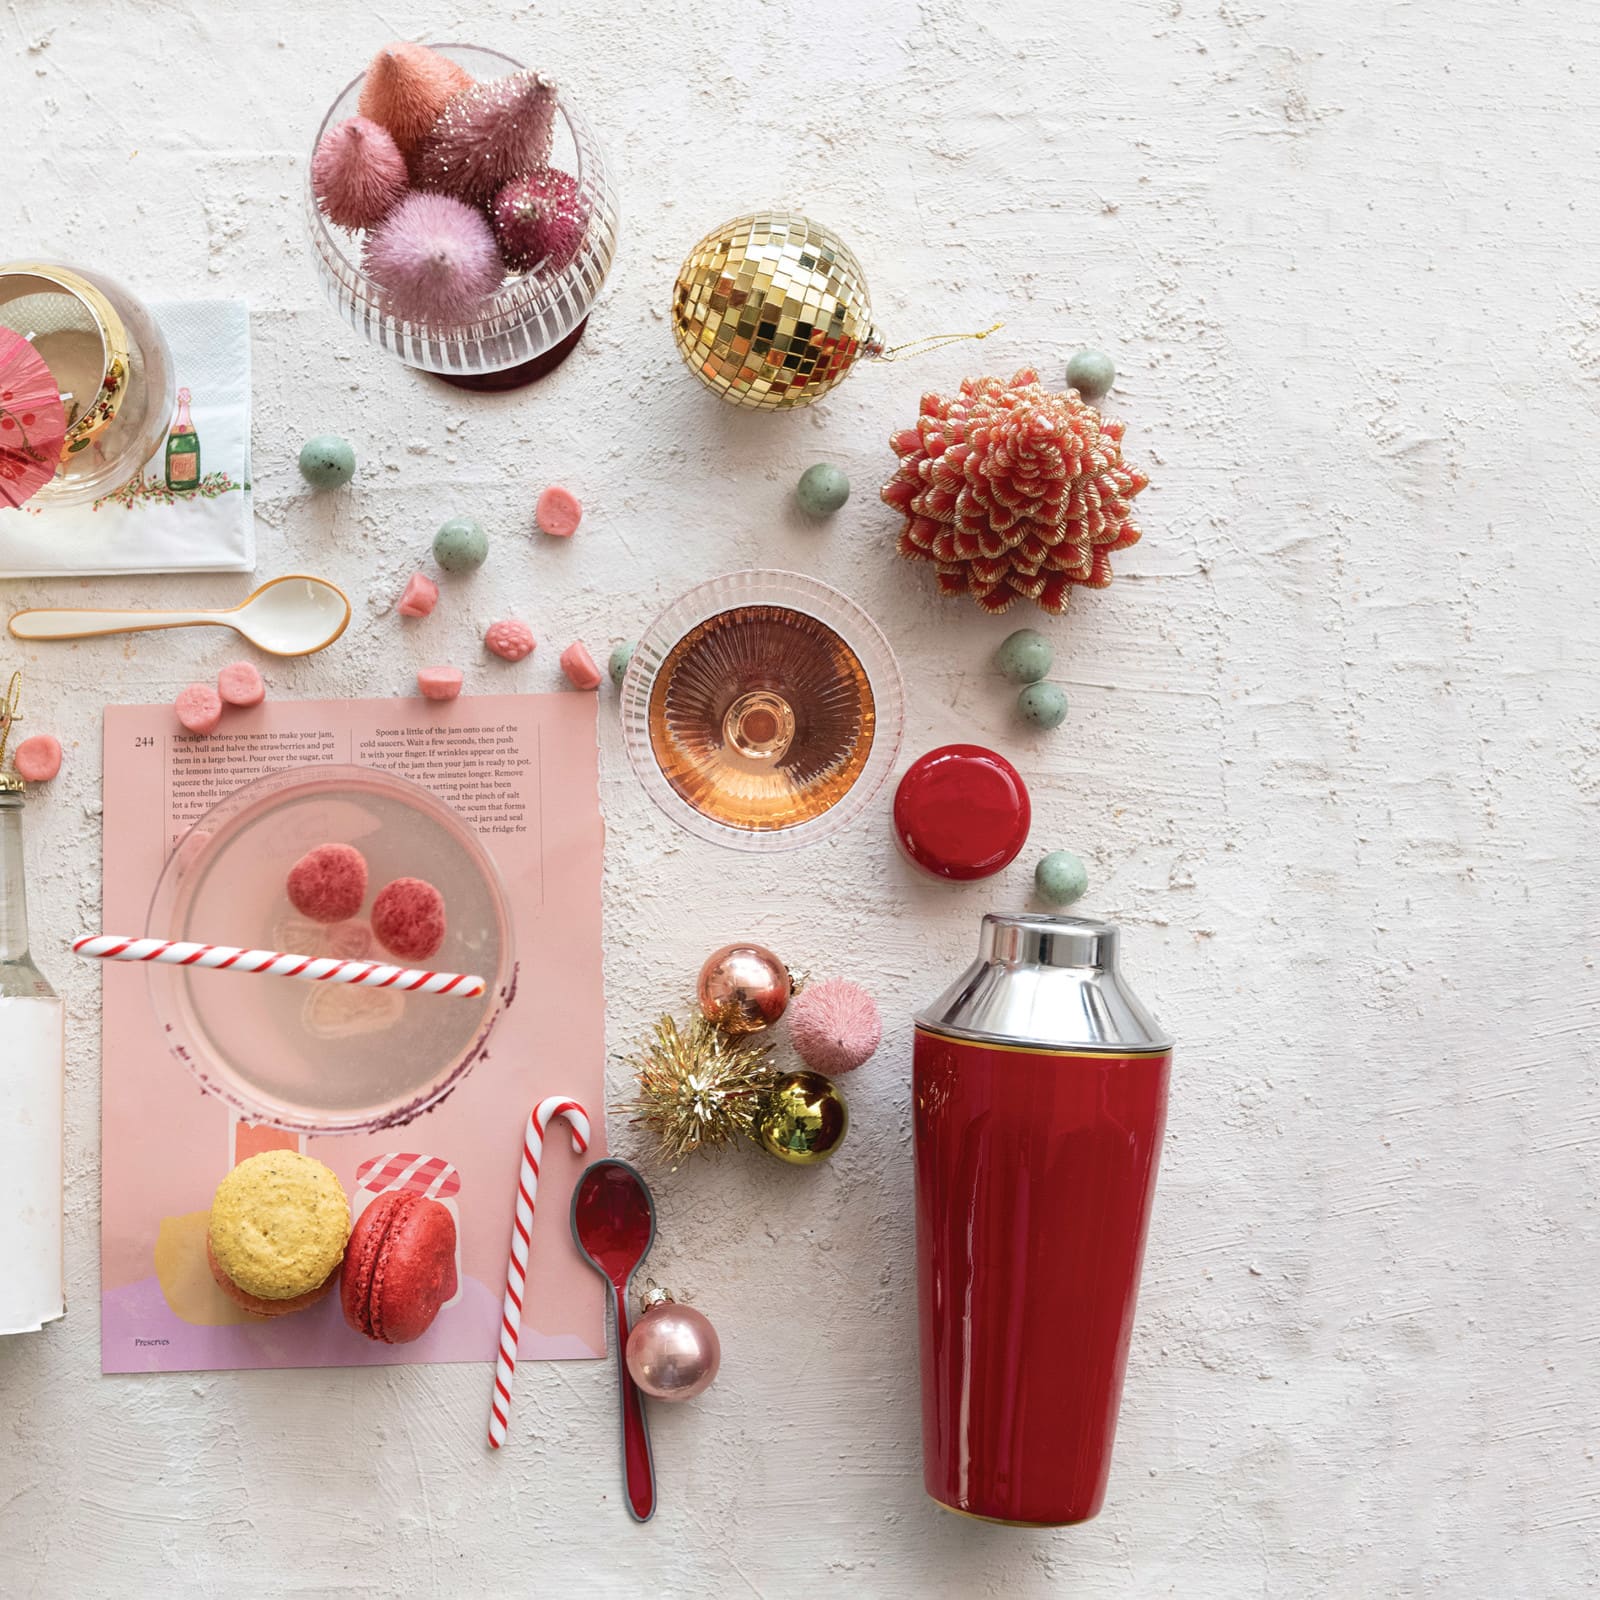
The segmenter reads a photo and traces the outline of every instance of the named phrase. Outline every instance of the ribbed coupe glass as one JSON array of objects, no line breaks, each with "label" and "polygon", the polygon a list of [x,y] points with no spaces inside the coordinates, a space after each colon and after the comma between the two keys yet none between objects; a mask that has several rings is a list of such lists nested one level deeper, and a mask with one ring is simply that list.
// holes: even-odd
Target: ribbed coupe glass
[{"label": "ribbed coupe glass", "polygon": [[[361,269],[362,234],[352,234],[322,216],[311,188],[308,156],[305,207],[311,248],[324,288],[337,311],[360,335],[394,354],[404,363],[473,388],[510,388],[550,371],[576,343],[610,267],[616,248],[619,203],[594,134],[564,94],[559,92],[551,165],[574,176],[590,222],[582,245],[568,267],[548,277],[538,272],[508,276],[472,320],[457,324],[432,324],[395,317],[387,308],[381,287]],[[431,46],[481,80],[522,70],[522,64],[496,51],[461,43]],[[356,114],[365,73],[346,86],[324,117],[312,149],[332,126]]]},{"label": "ribbed coupe glass", "polygon": [[895,658],[881,629],[841,592],[803,574],[755,569],[719,577],[683,595],[656,619],[634,652],[622,686],[621,711],[625,742],[636,772],[653,800],[692,833],[730,847],[758,851],[791,849],[835,835],[864,809],[893,768],[903,729],[903,688]]}]

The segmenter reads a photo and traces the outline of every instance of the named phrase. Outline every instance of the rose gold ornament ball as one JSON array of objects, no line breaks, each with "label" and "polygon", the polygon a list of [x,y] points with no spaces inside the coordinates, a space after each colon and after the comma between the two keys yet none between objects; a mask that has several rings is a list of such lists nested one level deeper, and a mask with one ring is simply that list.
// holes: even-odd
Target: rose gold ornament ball
[{"label": "rose gold ornament ball", "polygon": [[628,1370],[640,1389],[650,1398],[671,1402],[687,1400],[699,1395],[714,1381],[720,1366],[720,1340],[709,1320],[695,1308],[675,1302],[664,1290],[654,1289],[647,1295],[645,1310],[628,1337],[625,1354]]},{"label": "rose gold ornament ball", "polygon": [[792,993],[792,980],[783,962],[771,951],[756,944],[731,944],[714,952],[702,966],[697,983],[697,1000],[703,1015],[726,1032],[739,1035],[761,1031],[781,1019]]}]

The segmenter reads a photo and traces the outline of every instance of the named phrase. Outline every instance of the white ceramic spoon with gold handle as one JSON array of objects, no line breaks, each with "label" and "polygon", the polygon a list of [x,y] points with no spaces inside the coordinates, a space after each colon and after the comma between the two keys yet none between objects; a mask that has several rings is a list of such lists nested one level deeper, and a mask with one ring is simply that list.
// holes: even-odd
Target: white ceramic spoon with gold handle
[{"label": "white ceramic spoon with gold handle", "polygon": [[234,608],[218,611],[185,611],[38,609],[20,611],[10,618],[10,632],[19,639],[38,641],[79,639],[120,633],[206,625],[228,626],[265,652],[282,657],[302,656],[319,651],[340,638],[351,618],[351,604],[342,591],[324,579],[293,573],[267,582]]}]

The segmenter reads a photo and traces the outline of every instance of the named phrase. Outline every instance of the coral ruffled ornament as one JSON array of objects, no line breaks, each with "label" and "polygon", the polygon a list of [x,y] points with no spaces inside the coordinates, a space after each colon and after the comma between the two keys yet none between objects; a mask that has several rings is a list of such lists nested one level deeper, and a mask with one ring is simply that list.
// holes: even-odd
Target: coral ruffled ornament
[{"label": "coral ruffled ornament", "polygon": [[935,563],[940,590],[947,595],[970,594],[984,612],[1003,613],[1018,599],[1032,600],[1049,614],[1064,611],[1073,585],[1102,588],[1111,582],[1110,554],[1138,542],[1140,531],[1132,519],[1131,502],[1150,480],[1122,461],[1121,442],[1126,424],[1105,419],[1074,391],[1052,392],[1042,387],[1034,370],[1024,368],[1008,383],[994,377],[963,380],[958,397],[925,394],[917,424],[890,437],[901,464],[880,497],[907,518],[898,546],[905,559]]}]

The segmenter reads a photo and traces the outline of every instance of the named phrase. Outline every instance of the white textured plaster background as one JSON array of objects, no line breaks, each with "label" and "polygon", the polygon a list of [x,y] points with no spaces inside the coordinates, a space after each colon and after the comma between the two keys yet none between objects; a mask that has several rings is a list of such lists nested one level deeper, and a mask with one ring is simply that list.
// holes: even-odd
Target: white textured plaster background
[{"label": "white textured plaster background", "polygon": [[[162,700],[235,653],[206,632],[30,653],[29,715],[68,744],[68,769],[30,808],[35,944],[70,1005],[68,1321],[0,1348],[0,1592],[26,1596],[395,1595],[1331,1596],[1575,1596],[1600,1582],[1596,1463],[1597,991],[1600,643],[1595,630],[1600,352],[1593,106],[1600,14],[1571,0],[1143,0],[544,6],[13,0],[0,10],[1,256],[51,252],[108,268],[147,295],[248,295],[255,314],[255,446],[262,571],[320,570],[354,591],[357,620],[336,650],[268,673],[276,696],[403,693],[422,658],[468,663],[471,688],[557,689],[560,645],[582,634],[600,654],[689,584],[740,565],[790,565],[848,588],[884,623],[910,691],[905,759],[951,738],[993,742],[1031,779],[1036,845],[997,881],[956,889],[914,879],[889,844],[887,792],[849,834],[804,856],[757,860],[697,845],[653,811],[627,769],[606,690],[608,1037],[618,1051],[726,936],[761,936],[799,966],[870,981],[889,1021],[883,1052],[850,1083],[854,1132],[833,1166],[808,1176],[749,1157],[661,1180],[657,1275],[687,1290],[722,1329],[725,1375],[699,1404],[654,1415],[661,1513],[641,1531],[620,1510],[610,1366],[527,1368],[508,1452],[483,1452],[484,1367],[101,1379],[97,1372],[98,975],[58,953],[99,911],[99,719],[105,701]],[[984,1527],[938,1513],[920,1491],[911,1256],[908,1017],[969,959],[981,910],[1024,905],[1037,851],[1064,844],[1091,863],[1089,910],[1124,923],[1129,975],[1180,1041],[1168,1140],[1108,1507],[1095,1524],[1050,1535]],[[557,72],[605,137],[625,200],[615,272],[578,355],[547,384],[509,397],[467,397],[403,370],[339,324],[311,272],[300,211],[307,143],[329,99],[387,37],[485,41]],[[874,495],[922,389],[1034,361],[1052,379],[1080,341],[1115,352],[1129,455],[1155,478],[1116,584],[1050,627],[1073,714],[1055,736],[1020,732],[987,659],[1020,616],[982,621],[892,556],[895,521]],[[722,408],[679,369],[664,314],[677,259],[714,222],[775,201],[831,220],[857,248],[892,338],[1007,320],[1003,337],[857,376],[820,408],[776,419]],[[387,608],[442,517],[462,509],[492,528],[492,565],[449,589],[428,631],[401,632]],[[233,602],[249,584],[220,579],[3,585],[4,604]],[[292,456],[317,431],[349,434],[362,466],[348,493],[311,496]],[[832,524],[807,527],[788,508],[796,474],[816,458],[844,466],[856,493]],[[536,489],[555,479],[581,493],[588,516],[570,545],[525,536]],[[529,617],[543,646],[514,668],[479,658],[481,626],[506,611]]]}]

